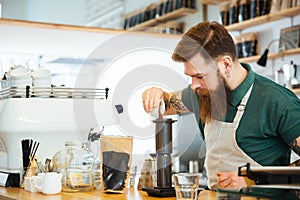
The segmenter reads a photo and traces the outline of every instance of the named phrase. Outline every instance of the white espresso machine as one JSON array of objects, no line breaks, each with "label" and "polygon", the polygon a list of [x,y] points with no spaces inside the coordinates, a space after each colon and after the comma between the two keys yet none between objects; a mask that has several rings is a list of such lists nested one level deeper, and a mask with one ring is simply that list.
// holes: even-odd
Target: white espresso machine
[{"label": "white espresso machine", "polygon": [[[76,141],[83,142],[88,140],[88,135],[90,128],[100,127],[117,124],[119,120],[117,115],[121,113],[123,109],[121,105],[113,105],[111,101],[107,99],[108,95],[108,89],[97,89],[54,87],[45,88],[23,87],[13,87],[0,91],[0,179],[7,179],[19,176],[22,161],[21,146],[22,139],[32,139],[40,143],[36,154],[39,161],[43,161],[47,158],[51,159],[54,153],[64,148],[65,141]],[[14,186],[12,180],[4,186]]]}]

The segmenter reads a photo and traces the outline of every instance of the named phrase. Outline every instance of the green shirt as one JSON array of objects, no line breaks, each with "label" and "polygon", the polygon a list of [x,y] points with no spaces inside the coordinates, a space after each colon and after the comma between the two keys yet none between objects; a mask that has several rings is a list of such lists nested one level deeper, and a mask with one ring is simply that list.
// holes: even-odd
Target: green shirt
[{"label": "green shirt", "polygon": [[[228,98],[229,104],[229,109],[225,119],[226,122],[232,122],[236,114],[237,108],[245,94],[253,83],[253,88],[244,113],[236,133],[236,139],[237,143],[242,150],[255,161],[264,166],[287,166],[290,162],[290,155],[291,151],[288,145],[300,135],[300,101],[296,95],[288,89],[283,87],[267,78],[254,73],[249,65],[242,63],[242,66],[248,71],[248,75],[241,85],[231,92]],[[182,91],[182,100],[189,109],[194,112],[199,124],[199,128],[203,134],[204,128],[204,123],[200,121],[199,114],[199,99],[190,86]]]}]

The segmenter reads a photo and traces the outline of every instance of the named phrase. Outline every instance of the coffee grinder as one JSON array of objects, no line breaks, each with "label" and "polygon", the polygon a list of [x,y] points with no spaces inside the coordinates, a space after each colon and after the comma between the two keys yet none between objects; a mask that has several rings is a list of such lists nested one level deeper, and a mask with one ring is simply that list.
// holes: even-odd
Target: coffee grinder
[{"label": "coffee grinder", "polygon": [[163,119],[165,118],[159,118],[153,121],[156,125],[156,151],[157,169],[156,173],[157,179],[157,186],[152,188],[142,188],[142,190],[147,192],[149,196],[164,197],[171,197],[176,196],[174,187],[172,187],[172,161],[171,157],[172,149],[172,124],[177,121],[169,118]]}]

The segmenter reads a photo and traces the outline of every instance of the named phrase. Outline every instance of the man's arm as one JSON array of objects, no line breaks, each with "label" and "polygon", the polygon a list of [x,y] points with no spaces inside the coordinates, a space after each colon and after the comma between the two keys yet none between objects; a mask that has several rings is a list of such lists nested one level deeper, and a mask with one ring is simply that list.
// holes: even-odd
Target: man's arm
[{"label": "man's arm", "polygon": [[179,92],[168,93],[164,93],[164,97],[165,107],[166,112],[165,113],[166,115],[177,114],[181,114],[188,113],[190,112],[184,104],[183,105],[182,98],[182,91],[177,91]]},{"label": "man's arm", "polygon": [[142,97],[143,104],[145,112],[152,112],[154,108],[158,107],[159,105],[161,100],[164,100],[165,106],[165,113],[161,113],[170,115],[175,114],[180,114],[189,112],[189,110],[184,105],[182,101],[182,91],[175,92],[171,93],[164,92],[161,88],[156,87],[152,87],[143,92]]},{"label": "man's arm", "polygon": [[[289,145],[294,152],[298,155],[300,156],[300,136],[298,137],[291,143]],[[300,159],[296,161],[289,165],[292,166],[300,166]]]}]

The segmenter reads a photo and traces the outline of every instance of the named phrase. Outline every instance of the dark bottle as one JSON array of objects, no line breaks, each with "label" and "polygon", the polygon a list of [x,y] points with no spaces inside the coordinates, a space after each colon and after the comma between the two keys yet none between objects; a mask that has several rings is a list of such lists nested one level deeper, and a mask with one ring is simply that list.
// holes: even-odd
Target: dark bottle
[{"label": "dark bottle", "polygon": [[169,13],[173,11],[174,10],[173,5],[173,0],[168,0],[166,3],[166,13]]},{"label": "dark bottle", "polygon": [[239,4],[237,0],[232,0],[230,5],[229,12],[229,24],[233,24],[238,22],[238,18]]},{"label": "dark bottle", "polygon": [[143,23],[145,20],[145,12],[143,9],[139,14],[139,23]]},{"label": "dark bottle", "polygon": [[136,13],[135,18],[135,25],[141,24],[140,23],[140,13]]},{"label": "dark bottle", "polygon": [[157,9],[158,5],[156,4],[151,4],[147,9],[149,13],[149,19],[148,17],[149,20],[155,18],[157,13]]},{"label": "dark bottle", "polygon": [[242,22],[249,19],[250,17],[250,4],[249,0],[241,0],[240,3],[239,8],[238,21],[241,22]]},{"label": "dark bottle", "polygon": [[242,36],[240,35],[236,37],[236,50],[238,58],[242,58],[244,57],[243,50],[243,45]]},{"label": "dark bottle", "polygon": [[128,21],[128,18],[125,18],[124,21],[123,28],[124,30],[128,29],[129,24],[128,23],[129,19]]},{"label": "dark bottle", "polygon": [[133,15],[132,18],[132,26],[138,25],[137,24],[137,19],[136,15]]},{"label": "dark bottle", "polygon": [[247,33],[242,36],[243,38],[243,49],[244,57],[248,57],[257,55],[257,34],[255,33]]},{"label": "dark bottle", "polygon": [[174,0],[174,5],[175,3],[174,8],[175,9],[179,9],[183,7],[183,1],[181,0]]},{"label": "dark bottle", "polygon": [[236,44],[237,54],[238,58],[243,58],[244,57],[243,52],[243,43],[238,43]]},{"label": "dark bottle", "polygon": [[196,4],[195,0],[183,0],[183,7],[195,9],[196,8]]},{"label": "dark bottle", "polygon": [[259,8],[260,16],[265,15],[270,13],[271,6],[272,4],[272,0],[261,0],[259,3]]},{"label": "dark bottle", "polygon": [[157,7],[156,14],[156,18],[158,18],[164,15],[166,10],[165,8],[166,6],[165,2],[162,2],[158,4]]},{"label": "dark bottle", "polygon": [[256,17],[260,15],[259,14],[257,7],[258,7],[257,4],[257,0],[251,0],[250,5],[250,17],[251,19]]},{"label": "dark bottle", "polygon": [[148,15],[150,15],[148,7],[147,7],[144,12],[145,12],[144,21],[144,22],[150,19],[149,18],[150,16]]},{"label": "dark bottle", "polygon": [[196,7],[196,1],[194,0],[190,0],[190,8],[195,9]]},{"label": "dark bottle", "polygon": [[249,57],[254,55],[253,52],[253,45],[254,47],[253,41],[245,41],[244,43],[244,47],[246,55],[244,56]]},{"label": "dark bottle", "polygon": [[128,28],[132,27],[133,25],[133,19],[131,15],[128,19]]},{"label": "dark bottle", "polygon": [[227,3],[224,3],[220,4],[219,9],[220,7],[220,13],[221,23],[225,26],[229,25],[229,5],[230,7],[229,3],[225,2]]}]

